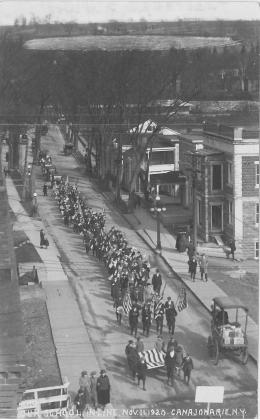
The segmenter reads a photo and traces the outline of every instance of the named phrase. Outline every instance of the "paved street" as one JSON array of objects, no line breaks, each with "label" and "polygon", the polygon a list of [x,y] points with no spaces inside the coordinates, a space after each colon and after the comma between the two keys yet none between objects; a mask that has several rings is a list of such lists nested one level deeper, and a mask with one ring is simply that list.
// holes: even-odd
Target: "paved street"
[{"label": "paved street", "polygon": [[[43,197],[42,190],[43,181],[40,168],[35,168],[36,184],[40,213],[48,233],[59,250],[61,263],[75,293],[89,338],[90,345],[85,349],[85,354],[88,358],[94,354],[99,368],[106,367],[112,386],[112,403],[114,408],[157,407],[171,407],[174,400],[174,406],[185,406],[194,400],[195,385],[225,385],[225,394],[235,398],[224,401],[224,406],[233,408],[244,407],[248,417],[255,415],[256,402],[254,393],[257,387],[257,375],[255,364],[250,360],[246,366],[240,365],[236,360],[222,359],[217,368],[209,359],[207,349],[207,340],[210,329],[210,316],[194,296],[189,295],[189,307],[177,316],[176,338],[193,357],[195,366],[190,387],[185,386],[181,380],[176,380],[173,388],[167,386],[165,370],[150,371],[147,383],[147,392],[138,389],[129,376],[126,366],[124,348],[130,337],[126,318],[120,328],[117,324],[110,295],[110,286],[104,266],[93,257],[86,256],[81,237],[73,233],[70,228],[65,228],[55,200],[52,196]],[[153,270],[159,266],[166,282],[165,299],[169,294],[176,299],[181,286],[168,267],[142,240],[119,213],[115,211],[107,199],[84,174],[83,170],[71,156],[66,156],[62,153],[63,139],[57,127],[52,125],[47,136],[42,139],[42,149],[48,149],[59,174],[69,177],[69,182],[76,182],[80,191],[84,194],[90,207],[97,210],[106,209],[106,228],[116,225],[124,232],[128,242],[149,257]],[[144,338],[145,349],[152,348],[156,339],[156,334],[153,328],[149,339]],[[48,251],[47,264],[51,265],[51,246]],[[48,280],[51,282],[56,280],[55,270]],[[74,372],[75,377],[81,372]],[[66,314],[66,306],[62,309]],[[78,340],[77,333],[74,340]],[[52,302],[55,306],[55,297]],[[165,332],[164,337],[168,338]]]}]

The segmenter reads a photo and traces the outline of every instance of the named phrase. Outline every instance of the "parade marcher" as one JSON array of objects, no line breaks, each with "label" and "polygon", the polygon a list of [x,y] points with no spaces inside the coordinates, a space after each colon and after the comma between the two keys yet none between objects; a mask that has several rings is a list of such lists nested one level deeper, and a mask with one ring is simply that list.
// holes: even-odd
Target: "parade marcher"
[{"label": "parade marcher", "polygon": [[127,360],[129,368],[130,369],[133,380],[135,380],[136,376],[137,369],[137,365],[140,359],[134,343],[132,343],[129,348],[129,351],[127,356]]},{"label": "parade marcher", "polygon": [[137,371],[138,387],[140,384],[141,379],[143,383],[143,390],[146,391],[145,385],[146,383],[147,369],[147,365],[144,357],[141,357],[137,364]]},{"label": "parade marcher", "polygon": [[103,411],[105,407],[109,402],[110,404],[110,382],[105,370],[101,370],[100,375],[97,380],[96,388],[97,390],[97,398],[98,404],[102,407]]},{"label": "parade marcher", "polygon": [[170,334],[174,335],[175,329],[175,319],[177,315],[177,313],[173,302],[171,298],[172,297],[168,297],[166,302],[165,303],[165,312],[168,329]]},{"label": "parade marcher", "polygon": [[165,344],[161,335],[160,334],[157,338],[156,342],[155,343],[155,349],[159,352],[165,351],[164,350]]},{"label": "parade marcher", "polygon": [[84,387],[80,388],[74,400],[74,405],[75,403],[76,410],[80,417],[80,418],[84,418],[83,415],[84,409],[85,411],[86,403],[86,396],[84,388],[82,388]]},{"label": "parade marcher", "polygon": [[93,371],[92,371],[90,375],[90,400],[92,405],[95,410],[97,409],[97,377],[96,379],[97,372]]},{"label": "parade marcher", "polygon": [[47,196],[48,194],[48,187],[46,183],[43,185],[43,192],[44,196]]},{"label": "parade marcher", "polygon": [[200,267],[201,279],[203,282],[204,278],[204,274],[205,276],[205,280],[207,283],[208,279],[208,260],[205,254],[202,254],[202,256],[199,262]]},{"label": "parade marcher", "polygon": [[184,355],[183,347],[182,346],[178,344],[175,350],[175,368],[178,376],[180,376],[180,372],[182,368]]},{"label": "parade marcher", "polygon": [[162,285],[162,278],[159,269],[157,268],[155,273],[152,278],[152,282],[154,293],[160,294],[160,290]]},{"label": "parade marcher", "polygon": [[129,313],[129,321],[131,336],[134,332],[134,334],[136,338],[138,325],[139,310],[137,306],[138,305],[133,305]]},{"label": "parade marcher", "polygon": [[124,312],[122,299],[120,296],[115,302],[114,307],[115,305],[116,312],[116,316],[118,324],[121,325],[123,312]]},{"label": "parade marcher", "polygon": [[156,330],[161,336],[162,334],[163,329],[164,313],[164,306],[165,305],[161,304],[157,312],[158,313],[155,313],[156,326]]},{"label": "parade marcher", "polygon": [[173,386],[174,382],[175,363],[175,352],[174,350],[170,350],[170,351],[166,353],[165,359],[165,363],[167,372],[167,384]]},{"label": "parade marcher", "polygon": [[184,377],[184,381],[188,386],[189,384],[190,379],[191,375],[191,372],[194,367],[192,358],[190,357],[188,353],[187,353],[183,360],[182,369],[183,369]]},{"label": "parade marcher", "polygon": [[138,353],[143,352],[144,350],[144,345],[143,341],[139,335],[137,338],[136,345],[136,349]]},{"label": "parade marcher", "polygon": [[143,335],[147,334],[146,335],[148,338],[150,330],[151,322],[151,317],[152,313],[151,312],[150,305],[146,304],[145,304],[142,310],[142,317],[143,331]]},{"label": "parade marcher", "polygon": [[191,278],[193,281],[194,283],[195,281],[197,266],[197,261],[195,256],[193,256],[191,260],[190,259],[188,263],[189,265],[189,270]]},{"label": "parade marcher", "polygon": [[172,349],[175,350],[176,350],[177,346],[178,346],[178,342],[177,341],[174,337],[175,336],[171,336],[167,344],[167,348],[166,352],[168,352],[172,350]]},{"label": "parade marcher", "polygon": [[127,358],[130,353],[131,351],[131,347],[132,348],[134,343],[133,340],[129,340],[127,346],[126,344],[125,351],[126,356]]}]

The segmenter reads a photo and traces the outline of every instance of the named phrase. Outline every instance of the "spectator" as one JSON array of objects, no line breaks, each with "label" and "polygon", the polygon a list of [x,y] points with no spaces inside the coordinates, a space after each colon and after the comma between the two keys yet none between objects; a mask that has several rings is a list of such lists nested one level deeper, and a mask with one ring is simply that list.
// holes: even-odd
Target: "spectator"
[{"label": "spectator", "polygon": [[208,260],[205,254],[202,254],[202,256],[199,262],[200,267],[201,279],[203,282],[204,278],[204,274],[205,276],[205,280],[207,283],[208,279]]},{"label": "spectator", "polygon": [[96,376],[97,372],[93,371],[92,371],[90,375],[90,401],[92,405],[95,410],[97,409],[97,380]]},{"label": "spectator", "polygon": [[193,281],[193,282],[195,281],[197,266],[197,261],[194,255],[191,260],[190,259],[188,263],[189,265],[189,270],[191,278]]},{"label": "spectator", "polygon": [[74,400],[74,403],[76,407],[76,409],[80,417],[83,418],[83,413],[85,409],[86,405],[86,397],[85,392],[83,387],[81,388],[80,388]]},{"label": "spectator", "polygon": [[100,375],[97,380],[97,386],[96,384],[97,394],[97,398],[98,404],[102,407],[103,411],[106,405],[106,404],[110,403],[110,382],[105,370],[101,370]]},{"label": "spectator", "polygon": [[137,364],[137,371],[138,387],[140,384],[141,379],[143,383],[143,390],[146,391],[145,385],[146,381],[147,369],[147,365],[144,357],[141,357]]},{"label": "spectator", "polygon": [[233,261],[235,259],[235,255],[234,254],[236,250],[235,242],[236,241],[232,239],[232,241],[231,239],[229,246],[230,244],[230,249]]},{"label": "spectator", "polygon": [[81,389],[84,389],[85,395],[86,404],[90,402],[90,379],[88,375],[87,371],[82,371],[79,380],[79,385]]}]

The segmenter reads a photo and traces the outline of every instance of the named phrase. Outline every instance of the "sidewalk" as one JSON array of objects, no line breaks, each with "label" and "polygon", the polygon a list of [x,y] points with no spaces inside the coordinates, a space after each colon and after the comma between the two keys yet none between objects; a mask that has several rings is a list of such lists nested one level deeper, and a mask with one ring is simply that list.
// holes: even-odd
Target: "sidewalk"
[{"label": "sidewalk", "polygon": [[78,391],[78,379],[81,371],[85,369],[89,371],[94,370],[98,370],[98,365],[94,350],[85,326],[83,322],[79,307],[76,301],[75,296],[60,262],[60,256],[56,246],[50,237],[48,237],[50,244],[49,249],[41,249],[39,245],[39,235],[40,229],[45,229],[42,221],[37,220],[28,216],[20,202],[20,198],[18,194],[11,178],[7,177],[6,182],[9,204],[13,212],[16,214],[17,220],[14,224],[14,230],[23,230],[27,235],[30,241],[35,247],[41,258],[44,263],[44,268],[38,271],[39,279],[46,294],[46,303],[50,319],[51,327],[61,375],[63,382],[65,377],[70,381],[70,391],[74,393]]},{"label": "sidewalk", "polygon": [[[195,295],[205,308],[207,308],[210,312],[211,308],[212,298],[218,296],[228,296],[209,278],[207,283],[199,281],[192,282],[188,274],[187,257],[186,253],[179,253],[175,248],[175,238],[161,225],[161,238],[162,250],[161,255],[164,260],[181,279],[188,289]],[[157,231],[156,221],[144,208],[138,208],[134,214],[126,214],[124,216],[132,227],[152,249],[156,249]],[[258,325],[248,316],[247,334],[248,338],[249,352],[254,360],[258,361]]]}]

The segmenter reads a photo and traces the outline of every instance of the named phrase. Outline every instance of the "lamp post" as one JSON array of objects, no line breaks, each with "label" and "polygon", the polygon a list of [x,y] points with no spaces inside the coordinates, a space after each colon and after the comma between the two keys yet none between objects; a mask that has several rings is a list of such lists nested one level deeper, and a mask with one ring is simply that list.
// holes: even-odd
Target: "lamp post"
[{"label": "lamp post", "polygon": [[160,215],[161,213],[166,211],[166,207],[162,207],[162,205],[160,201],[160,197],[158,192],[157,190],[157,194],[155,198],[155,206],[151,208],[150,209],[151,212],[156,215],[157,225],[157,244],[156,249],[160,252],[162,248],[161,246],[160,231]]}]

